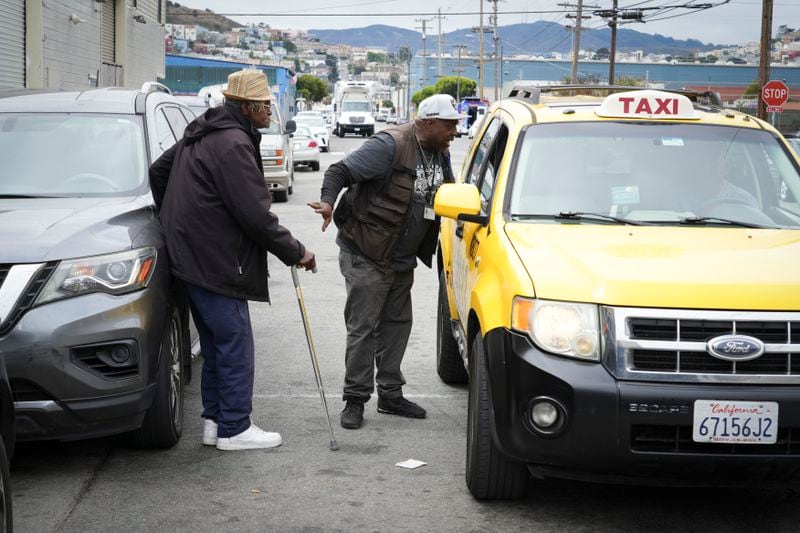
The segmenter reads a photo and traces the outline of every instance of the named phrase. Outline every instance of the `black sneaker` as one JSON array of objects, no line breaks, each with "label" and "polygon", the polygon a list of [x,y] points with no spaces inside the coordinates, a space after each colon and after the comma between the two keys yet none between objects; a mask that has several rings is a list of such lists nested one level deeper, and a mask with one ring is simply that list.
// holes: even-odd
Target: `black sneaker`
[{"label": "black sneaker", "polygon": [[340,423],[343,428],[350,429],[356,429],[361,427],[363,420],[364,402],[353,400],[347,400],[346,405],[340,416]]},{"label": "black sneaker", "polygon": [[410,418],[426,418],[426,410],[414,403],[402,397],[394,399],[390,399],[379,397],[378,399],[377,410],[379,413],[392,414]]}]

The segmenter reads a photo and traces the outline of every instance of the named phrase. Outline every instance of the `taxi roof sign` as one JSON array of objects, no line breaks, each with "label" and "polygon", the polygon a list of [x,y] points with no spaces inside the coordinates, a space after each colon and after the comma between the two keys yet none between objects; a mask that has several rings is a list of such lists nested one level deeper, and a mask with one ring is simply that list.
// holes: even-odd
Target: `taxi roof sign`
[{"label": "taxi roof sign", "polygon": [[681,94],[663,91],[651,90],[637,90],[612,94],[606,97],[595,112],[599,117],[614,118],[681,119],[688,120],[698,120],[701,115],[695,110],[691,101],[688,97]]}]

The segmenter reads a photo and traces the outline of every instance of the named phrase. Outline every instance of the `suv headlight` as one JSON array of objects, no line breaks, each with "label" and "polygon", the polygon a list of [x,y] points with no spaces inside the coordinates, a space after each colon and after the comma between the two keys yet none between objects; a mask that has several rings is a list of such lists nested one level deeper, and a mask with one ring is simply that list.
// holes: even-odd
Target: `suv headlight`
[{"label": "suv headlight", "polygon": [[34,304],[40,304],[75,296],[96,292],[112,294],[121,294],[138,290],[147,286],[154,270],[157,254],[157,250],[151,246],[123,252],[62,261],[50,278]]},{"label": "suv headlight", "polygon": [[597,305],[578,303],[531,299],[517,296],[513,300],[511,326],[515,330],[529,335],[537,346],[548,352],[582,360],[599,361],[600,349],[599,314]]}]

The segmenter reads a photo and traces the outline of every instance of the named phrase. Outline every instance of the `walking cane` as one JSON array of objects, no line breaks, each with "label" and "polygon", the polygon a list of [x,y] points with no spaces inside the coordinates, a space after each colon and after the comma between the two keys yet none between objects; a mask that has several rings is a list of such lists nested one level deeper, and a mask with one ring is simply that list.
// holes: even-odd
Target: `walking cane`
[{"label": "walking cane", "polygon": [[[326,400],[318,362],[311,333],[310,326],[305,306],[296,266],[291,266],[291,273],[298,301],[303,322],[310,355],[318,389],[327,420],[330,436],[330,450],[335,451],[339,449],[335,439]],[[316,267],[311,272],[317,272]]]}]

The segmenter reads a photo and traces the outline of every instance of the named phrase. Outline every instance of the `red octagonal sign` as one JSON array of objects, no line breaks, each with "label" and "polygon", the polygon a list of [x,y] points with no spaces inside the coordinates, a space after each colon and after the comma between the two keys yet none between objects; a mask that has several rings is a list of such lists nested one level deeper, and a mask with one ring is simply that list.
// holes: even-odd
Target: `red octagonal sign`
[{"label": "red octagonal sign", "polygon": [[781,107],[787,102],[789,95],[788,87],[782,81],[776,80],[770,80],[763,87],[761,93],[762,100],[770,107]]}]

